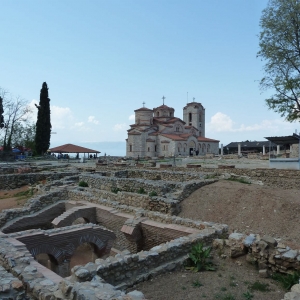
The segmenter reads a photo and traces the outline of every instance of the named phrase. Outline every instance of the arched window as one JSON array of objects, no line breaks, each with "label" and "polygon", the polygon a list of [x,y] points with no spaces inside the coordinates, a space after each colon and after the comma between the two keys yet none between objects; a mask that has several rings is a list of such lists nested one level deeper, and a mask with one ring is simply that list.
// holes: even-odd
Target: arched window
[{"label": "arched window", "polygon": [[130,143],[129,148],[129,152],[132,152],[132,145]]},{"label": "arched window", "polygon": [[192,113],[189,113],[189,122],[192,122]]},{"label": "arched window", "polygon": [[150,147],[148,147],[148,152],[150,152]]}]

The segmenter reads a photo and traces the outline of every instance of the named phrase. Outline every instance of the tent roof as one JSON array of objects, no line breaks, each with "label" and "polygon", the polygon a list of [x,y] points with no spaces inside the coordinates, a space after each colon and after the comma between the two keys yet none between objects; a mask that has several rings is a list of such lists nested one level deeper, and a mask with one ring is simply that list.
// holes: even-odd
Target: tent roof
[{"label": "tent roof", "polygon": [[264,137],[268,140],[278,145],[291,144],[298,144],[300,139],[300,136],[294,133],[293,135],[289,136],[271,137]]},{"label": "tent roof", "polygon": [[51,152],[62,153],[101,153],[100,151],[94,150],[87,148],[71,144],[67,144],[63,145],[49,149]]}]

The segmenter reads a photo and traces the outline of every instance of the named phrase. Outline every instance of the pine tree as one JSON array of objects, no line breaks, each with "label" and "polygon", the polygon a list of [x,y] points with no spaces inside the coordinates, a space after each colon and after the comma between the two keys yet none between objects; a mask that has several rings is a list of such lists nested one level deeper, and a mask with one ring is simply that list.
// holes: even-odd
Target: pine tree
[{"label": "pine tree", "polygon": [[50,114],[50,100],[48,97],[48,88],[46,82],[44,82],[40,93],[40,99],[39,106],[35,105],[38,109],[38,113],[36,125],[36,133],[35,138],[36,152],[41,155],[46,152],[49,148],[50,144],[51,129]]}]

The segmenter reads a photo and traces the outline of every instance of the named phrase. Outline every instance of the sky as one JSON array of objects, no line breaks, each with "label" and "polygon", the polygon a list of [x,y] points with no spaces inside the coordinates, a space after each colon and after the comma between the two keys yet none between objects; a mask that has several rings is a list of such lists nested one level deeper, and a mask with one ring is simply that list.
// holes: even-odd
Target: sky
[{"label": "sky", "polygon": [[262,11],[267,5],[267,0],[92,0],[25,0],[0,0],[1,11],[0,26],[0,87],[27,100],[33,110],[32,119],[35,123],[37,113],[34,103],[38,103],[42,82],[48,82],[52,126],[51,147],[67,143],[79,144],[109,154],[126,155],[125,142],[127,131],[134,122],[134,111],[144,105],[150,109],[162,105],[162,96],[166,97],[165,104],[174,108],[176,117],[182,118],[182,110],[187,102],[200,102],[206,108],[206,137],[219,140],[221,144],[249,140],[263,141],[266,136],[289,135],[300,129],[300,123],[288,123],[278,114],[268,109],[264,101],[273,91],[260,91],[259,81],[263,76],[263,62],[256,56],[259,49],[259,22]]}]

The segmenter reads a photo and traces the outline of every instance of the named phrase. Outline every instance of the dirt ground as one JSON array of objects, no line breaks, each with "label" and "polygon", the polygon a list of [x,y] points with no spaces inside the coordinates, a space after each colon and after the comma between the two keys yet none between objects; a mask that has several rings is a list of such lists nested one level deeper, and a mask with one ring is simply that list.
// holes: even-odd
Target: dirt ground
[{"label": "dirt ground", "polygon": [[[229,232],[237,231],[243,233],[254,233],[262,235],[267,234],[280,239],[291,247],[300,248],[300,225],[299,221],[300,199],[300,190],[284,190],[274,187],[268,187],[224,180],[203,187],[193,193],[182,202],[182,210],[179,216],[199,220],[229,224]],[[165,300],[169,299],[178,300],[190,299],[229,300],[251,299],[256,300],[278,300],[283,299],[285,291],[278,283],[271,279],[259,278],[257,269],[246,262],[244,257],[236,259],[221,259],[218,254],[213,253],[214,262],[217,266],[217,271],[197,273],[185,271],[180,271],[163,275],[146,282],[136,285],[134,288],[143,292],[148,300]],[[251,289],[251,285],[258,281],[262,286],[267,284],[268,291],[263,292]]]},{"label": "dirt ground", "polygon": [[279,188],[262,186],[254,184],[247,184],[225,180],[221,180],[217,182],[203,187],[194,192],[187,198],[181,202],[182,210],[179,216],[197,220],[208,221],[227,224],[230,232],[236,231],[243,233],[254,233],[262,235],[267,234],[276,238],[280,238],[288,245],[292,247],[300,247],[300,225],[299,221],[300,203],[300,190],[296,189],[284,190]]},{"label": "dirt ground", "polygon": [[28,186],[24,186],[22,187],[17,189],[9,190],[0,190],[0,212],[4,209],[15,208],[22,207],[26,202],[28,198],[29,197],[24,195],[24,192],[28,191],[29,187]]}]

